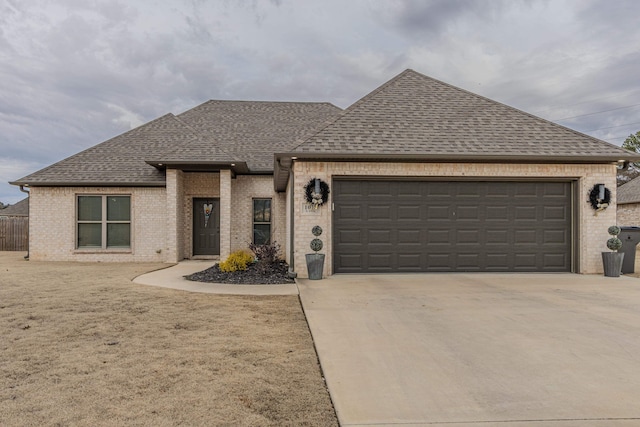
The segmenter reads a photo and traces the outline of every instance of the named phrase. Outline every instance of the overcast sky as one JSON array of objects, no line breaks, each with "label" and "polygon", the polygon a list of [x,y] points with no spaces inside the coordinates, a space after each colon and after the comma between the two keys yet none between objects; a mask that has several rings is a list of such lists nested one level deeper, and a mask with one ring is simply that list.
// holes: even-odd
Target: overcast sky
[{"label": "overcast sky", "polygon": [[327,101],[344,108],[407,68],[488,97],[618,145],[630,134],[640,130],[640,2],[636,0],[322,0],[312,1],[294,0],[248,1],[234,0],[0,0],[0,202],[16,203],[26,195],[7,183],[169,112],[178,114],[209,99],[296,101]]}]

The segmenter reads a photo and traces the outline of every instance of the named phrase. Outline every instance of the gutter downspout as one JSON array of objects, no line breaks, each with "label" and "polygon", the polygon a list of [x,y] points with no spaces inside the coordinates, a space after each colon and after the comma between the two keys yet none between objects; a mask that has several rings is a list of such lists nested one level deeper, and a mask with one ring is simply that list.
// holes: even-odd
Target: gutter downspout
[{"label": "gutter downspout", "polygon": [[[25,190],[24,185],[20,185],[19,187],[20,191],[27,194],[29,199],[28,204],[30,209],[30,192],[29,190]],[[25,260],[29,260],[30,248],[30,239],[28,239],[28,247],[27,254],[24,258]],[[30,215],[29,217],[29,223],[30,221]]]},{"label": "gutter downspout", "polygon": [[295,236],[294,232],[295,228],[295,214],[294,216],[295,208],[295,176],[293,172],[293,161],[290,168],[291,185],[290,204],[290,255],[289,276],[293,278],[297,278],[297,274],[295,271],[295,263],[294,254]]}]

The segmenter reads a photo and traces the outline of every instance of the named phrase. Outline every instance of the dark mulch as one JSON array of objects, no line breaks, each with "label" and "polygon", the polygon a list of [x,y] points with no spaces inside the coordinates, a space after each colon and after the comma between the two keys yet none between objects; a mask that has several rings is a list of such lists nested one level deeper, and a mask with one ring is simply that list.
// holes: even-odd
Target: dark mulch
[{"label": "dark mulch", "polygon": [[293,278],[288,277],[288,265],[283,261],[275,263],[269,264],[264,271],[259,271],[258,264],[256,263],[249,265],[246,271],[226,272],[222,272],[217,264],[205,270],[190,275],[184,276],[187,280],[212,283],[235,284],[283,284],[296,282]]}]

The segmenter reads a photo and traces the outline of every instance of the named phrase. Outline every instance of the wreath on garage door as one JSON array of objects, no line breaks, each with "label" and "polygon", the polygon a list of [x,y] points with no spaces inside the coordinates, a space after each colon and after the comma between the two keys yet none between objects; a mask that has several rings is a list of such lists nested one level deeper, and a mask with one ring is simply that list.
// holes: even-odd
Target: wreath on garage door
[{"label": "wreath on garage door", "polygon": [[308,182],[304,188],[305,192],[305,198],[306,202],[310,204],[314,209],[316,209],[324,204],[328,201],[329,194],[330,192],[328,184],[322,180],[317,178],[313,178]]},{"label": "wreath on garage door", "polygon": [[609,206],[611,199],[611,195],[610,190],[606,188],[604,184],[596,184],[592,189],[589,194],[589,202],[594,210],[596,210],[596,214],[601,211],[605,209]]}]

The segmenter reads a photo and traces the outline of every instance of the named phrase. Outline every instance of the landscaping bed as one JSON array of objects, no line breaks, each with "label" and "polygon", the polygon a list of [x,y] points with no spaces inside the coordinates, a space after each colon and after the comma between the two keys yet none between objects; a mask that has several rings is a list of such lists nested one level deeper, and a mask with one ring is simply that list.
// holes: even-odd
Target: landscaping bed
[{"label": "landscaping bed", "polygon": [[288,275],[289,266],[283,261],[279,261],[265,266],[261,266],[257,263],[249,264],[245,270],[240,271],[226,272],[220,270],[219,263],[205,270],[190,275],[184,276],[187,280],[212,283],[235,284],[258,284],[262,285],[294,283],[296,281]]}]

